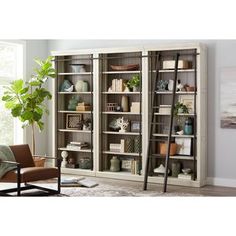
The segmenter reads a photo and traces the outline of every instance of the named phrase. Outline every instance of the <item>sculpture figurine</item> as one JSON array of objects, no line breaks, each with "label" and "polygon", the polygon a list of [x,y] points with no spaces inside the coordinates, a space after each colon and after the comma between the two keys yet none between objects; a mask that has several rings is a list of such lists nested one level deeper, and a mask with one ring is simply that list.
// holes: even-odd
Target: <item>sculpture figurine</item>
[{"label": "sculpture figurine", "polygon": [[76,109],[76,107],[80,101],[80,97],[78,96],[72,96],[72,97],[69,101],[68,106],[68,110],[71,111],[75,111]]},{"label": "sculpture figurine", "polygon": [[119,132],[126,132],[126,130],[129,124],[129,121],[128,120],[124,120],[124,117],[120,118],[118,118],[117,121],[117,125],[120,129]]},{"label": "sculpture figurine", "polygon": [[178,83],[176,87],[177,88],[177,92],[179,92],[183,90],[184,86],[182,85],[180,80],[178,80]]}]

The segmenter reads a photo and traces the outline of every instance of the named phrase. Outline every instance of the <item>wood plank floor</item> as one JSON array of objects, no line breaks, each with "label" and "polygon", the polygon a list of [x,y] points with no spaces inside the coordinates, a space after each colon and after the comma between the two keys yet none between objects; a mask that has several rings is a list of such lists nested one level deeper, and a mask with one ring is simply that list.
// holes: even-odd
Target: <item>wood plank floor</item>
[{"label": "wood plank floor", "polygon": [[[223,196],[221,197],[228,196],[236,196],[236,188],[213,186],[208,185],[200,188],[187,187],[181,186],[168,185],[167,189],[168,193],[183,193],[195,195],[208,196]],[[112,184],[115,188],[119,189],[119,186],[135,187],[141,189],[143,189],[143,182],[129,181],[113,179],[104,178],[90,177],[86,177],[99,183],[110,184]],[[153,190],[162,191],[163,187],[161,184],[148,184],[148,190]],[[68,175],[63,175],[63,177],[67,177],[69,176]],[[71,178],[73,176],[69,175]]]},{"label": "wood plank floor", "polygon": [[[210,185],[199,188],[188,187],[180,186],[168,185],[167,190],[168,193],[181,194],[189,194],[193,196],[199,196],[220,197],[235,197],[236,195],[236,188],[225,187],[215,186],[210,186]],[[100,184],[108,184],[114,186],[114,189],[118,189],[125,186],[142,190],[143,188],[143,182],[129,181],[113,179],[93,177],[85,177],[87,178],[95,181]],[[160,184],[150,184],[149,182],[148,186],[148,190],[162,192],[163,186]],[[6,189],[4,188],[14,187],[16,187],[11,185],[13,184],[0,183],[0,189]],[[79,176],[71,175],[62,175],[62,178],[74,177],[78,177]],[[48,183],[56,182],[56,180],[49,180]],[[46,181],[40,181],[42,183]]]}]

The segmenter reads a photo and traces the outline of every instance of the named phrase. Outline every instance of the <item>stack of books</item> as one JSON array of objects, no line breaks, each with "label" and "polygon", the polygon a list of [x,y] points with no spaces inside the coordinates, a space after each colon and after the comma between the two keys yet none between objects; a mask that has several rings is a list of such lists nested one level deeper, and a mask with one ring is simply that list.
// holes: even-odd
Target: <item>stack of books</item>
[{"label": "stack of books", "polygon": [[181,179],[192,180],[193,179],[193,175],[192,174],[188,174],[180,173],[179,175],[178,173],[178,178]]},{"label": "stack of books", "polygon": [[115,152],[119,152],[124,153],[125,151],[125,141],[126,140],[122,139],[121,138],[120,143],[110,143],[109,147],[110,151]]},{"label": "stack of books", "polygon": [[110,143],[110,151],[113,152],[121,152],[121,144],[117,143]]},{"label": "stack of books", "polygon": [[88,148],[88,143],[84,142],[78,142],[72,141],[74,142],[70,142],[67,146],[66,148],[72,150],[76,150],[74,151],[80,150],[84,148]]}]

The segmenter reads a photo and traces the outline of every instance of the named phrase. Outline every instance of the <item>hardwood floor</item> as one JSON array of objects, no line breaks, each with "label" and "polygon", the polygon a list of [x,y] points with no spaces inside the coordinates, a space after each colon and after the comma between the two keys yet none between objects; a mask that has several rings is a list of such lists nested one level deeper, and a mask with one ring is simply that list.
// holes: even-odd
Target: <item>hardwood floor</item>
[{"label": "hardwood floor", "polygon": [[[168,193],[180,193],[193,194],[204,196],[217,196],[221,197],[232,196],[236,196],[236,188],[213,186],[208,185],[200,188],[196,188],[186,187],[180,186],[168,185],[167,190]],[[120,180],[104,178],[90,177],[88,177],[89,179],[94,180],[99,183],[111,184],[118,189],[120,185],[121,186],[134,187],[142,189],[143,187],[143,182],[129,181]],[[148,184],[148,190],[156,191],[162,191],[163,187],[161,184]],[[64,175],[64,177],[68,177],[68,175]]]},{"label": "hardwood floor", "polygon": [[[202,197],[206,196],[213,197],[235,197],[236,195],[236,188],[213,186],[208,185],[200,188],[196,188],[186,187],[180,186],[168,185],[167,189],[167,193],[172,193],[175,195],[188,194],[191,196]],[[92,177],[85,177],[87,178],[95,181],[99,184],[108,184],[114,186],[114,189],[119,189],[123,187],[129,187],[142,190],[143,188],[143,182],[129,181],[113,179],[104,178]],[[148,183],[148,187],[147,190],[154,191],[162,192],[163,186],[160,184],[152,184]],[[15,187],[15,185],[4,183],[0,183],[0,189],[8,188],[11,187]],[[79,176],[69,175],[62,175],[62,178],[74,177],[78,177]],[[57,180],[50,180],[46,182],[52,183],[56,181]],[[41,181],[38,183],[42,183]]]}]

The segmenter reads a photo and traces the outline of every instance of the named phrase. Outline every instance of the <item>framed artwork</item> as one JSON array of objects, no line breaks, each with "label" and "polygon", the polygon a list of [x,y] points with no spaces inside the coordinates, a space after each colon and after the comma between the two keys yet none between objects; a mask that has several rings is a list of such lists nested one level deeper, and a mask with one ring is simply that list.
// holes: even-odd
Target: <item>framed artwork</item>
[{"label": "framed artwork", "polygon": [[191,155],[191,138],[175,138],[175,142],[177,145],[177,154],[180,155]]},{"label": "framed artwork", "polygon": [[187,107],[189,111],[189,113],[194,113],[194,98],[193,96],[185,95],[180,95],[179,98],[179,102],[182,103],[187,106]]},{"label": "framed artwork", "polygon": [[224,68],[221,70],[220,87],[220,118],[221,128],[236,128],[236,95],[235,97],[236,91],[236,67],[230,67],[228,68]]},{"label": "framed artwork", "polygon": [[140,132],[141,127],[140,126],[140,122],[138,121],[131,121],[131,132]]},{"label": "framed artwork", "polygon": [[67,114],[66,119],[66,129],[77,129],[81,130],[83,126],[82,119],[83,121],[83,117],[82,114]]}]

